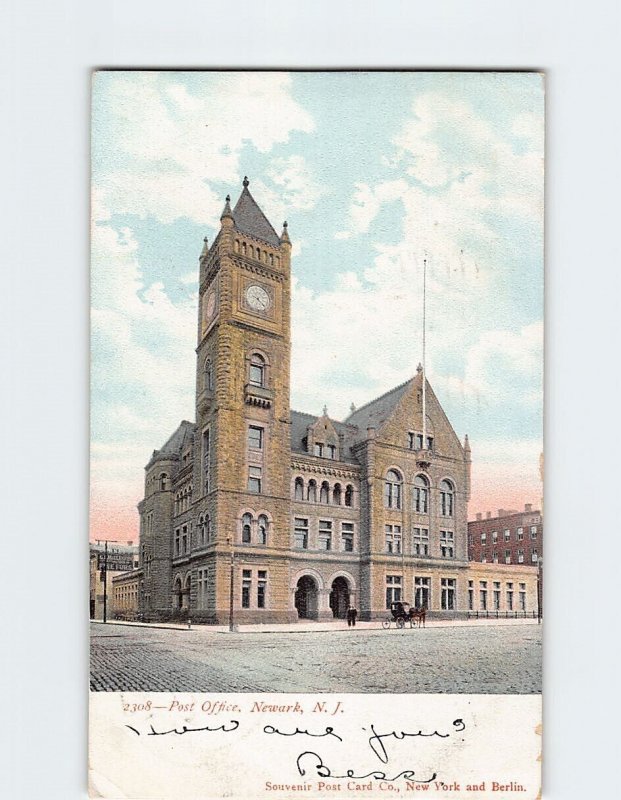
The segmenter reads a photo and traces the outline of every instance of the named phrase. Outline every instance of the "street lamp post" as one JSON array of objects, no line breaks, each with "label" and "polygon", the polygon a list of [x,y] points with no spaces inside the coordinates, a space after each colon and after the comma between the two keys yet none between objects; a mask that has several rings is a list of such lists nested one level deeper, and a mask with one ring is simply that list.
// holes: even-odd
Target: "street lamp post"
[{"label": "street lamp post", "polygon": [[107,579],[108,557],[108,542],[119,543],[118,540],[104,540],[104,559],[102,573],[103,571],[103,623],[107,624]]}]

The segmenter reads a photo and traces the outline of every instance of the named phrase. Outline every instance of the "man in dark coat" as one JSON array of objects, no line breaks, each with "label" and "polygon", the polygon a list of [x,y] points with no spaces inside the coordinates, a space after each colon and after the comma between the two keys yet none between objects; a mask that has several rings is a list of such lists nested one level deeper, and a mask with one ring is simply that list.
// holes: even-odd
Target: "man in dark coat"
[{"label": "man in dark coat", "polygon": [[347,613],[347,617],[348,627],[355,627],[356,623],[357,613],[358,615],[357,609],[353,606],[349,606]]}]

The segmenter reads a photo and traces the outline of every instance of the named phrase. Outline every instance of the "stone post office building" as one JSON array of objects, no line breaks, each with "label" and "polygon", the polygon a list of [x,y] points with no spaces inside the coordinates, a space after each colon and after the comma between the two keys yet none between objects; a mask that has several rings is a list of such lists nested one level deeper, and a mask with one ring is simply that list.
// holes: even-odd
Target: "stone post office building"
[{"label": "stone post office building", "polygon": [[456,615],[478,607],[496,582],[522,584],[528,612],[536,608],[536,571],[522,567],[514,576],[509,568],[476,577],[475,595],[467,545],[467,507],[470,491],[471,454],[467,436],[460,442],[430,385],[426,383],[426,426],[422,418],[422,368],[412,379],[356,410],[340,423],[324,413],[318,416],[290,410],[291,290],[291,246],[286,222],[279,237],[253,198],[246,179],[234,209],[227,196],[219,232],[211,246],[205,241],[200,260],[196,363],[196,422],[184,421],[147,463],[144,498],[139,505],[141,527],[139,611],[147,620],[189,616],[194,620],[223,624],[229,620],[231,574],[235,623],[292,622],[301,618],[323,620],[344,616],[349,603],[356,604],[362,620],[385,617],[388,603],[401,599],[439,614]]}]

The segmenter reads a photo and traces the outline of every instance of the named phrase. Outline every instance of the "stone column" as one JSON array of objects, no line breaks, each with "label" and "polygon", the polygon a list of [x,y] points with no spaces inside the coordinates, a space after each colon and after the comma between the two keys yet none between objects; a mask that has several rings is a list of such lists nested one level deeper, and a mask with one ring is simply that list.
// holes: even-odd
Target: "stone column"
[{"label": "stone column", "polygon": [[332,610],[329,603],[330,589],[325,589],[323,590],[319,590],[317,594],[318,611],[317,620],[322,622],[334,620]]}]

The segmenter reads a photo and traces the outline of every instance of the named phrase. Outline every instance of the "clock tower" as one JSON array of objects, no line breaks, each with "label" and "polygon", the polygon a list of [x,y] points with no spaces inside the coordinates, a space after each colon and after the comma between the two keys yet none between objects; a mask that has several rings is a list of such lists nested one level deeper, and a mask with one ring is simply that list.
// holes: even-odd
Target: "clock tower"
[{"label": "clock tower", "polygon": [[249,192],[249,180],[244,177],[242,193],[233,209],[228,196],[221,217],[221,228],[210,248],[206,240],[200,258],[196,399],[196,436],[194,446],[193,498],[198,519],[208,520],[208,528],[199,531],[213,564],[210,573],[215,580],[215,621],[225,622],[229,614],[230,562],[233,555],[236,619],[241,622],[280,620],[289,613],[288,564],[286,553],[291,546],[290,453],[290,263],[291,248],[286,221],[279,237]]}]

